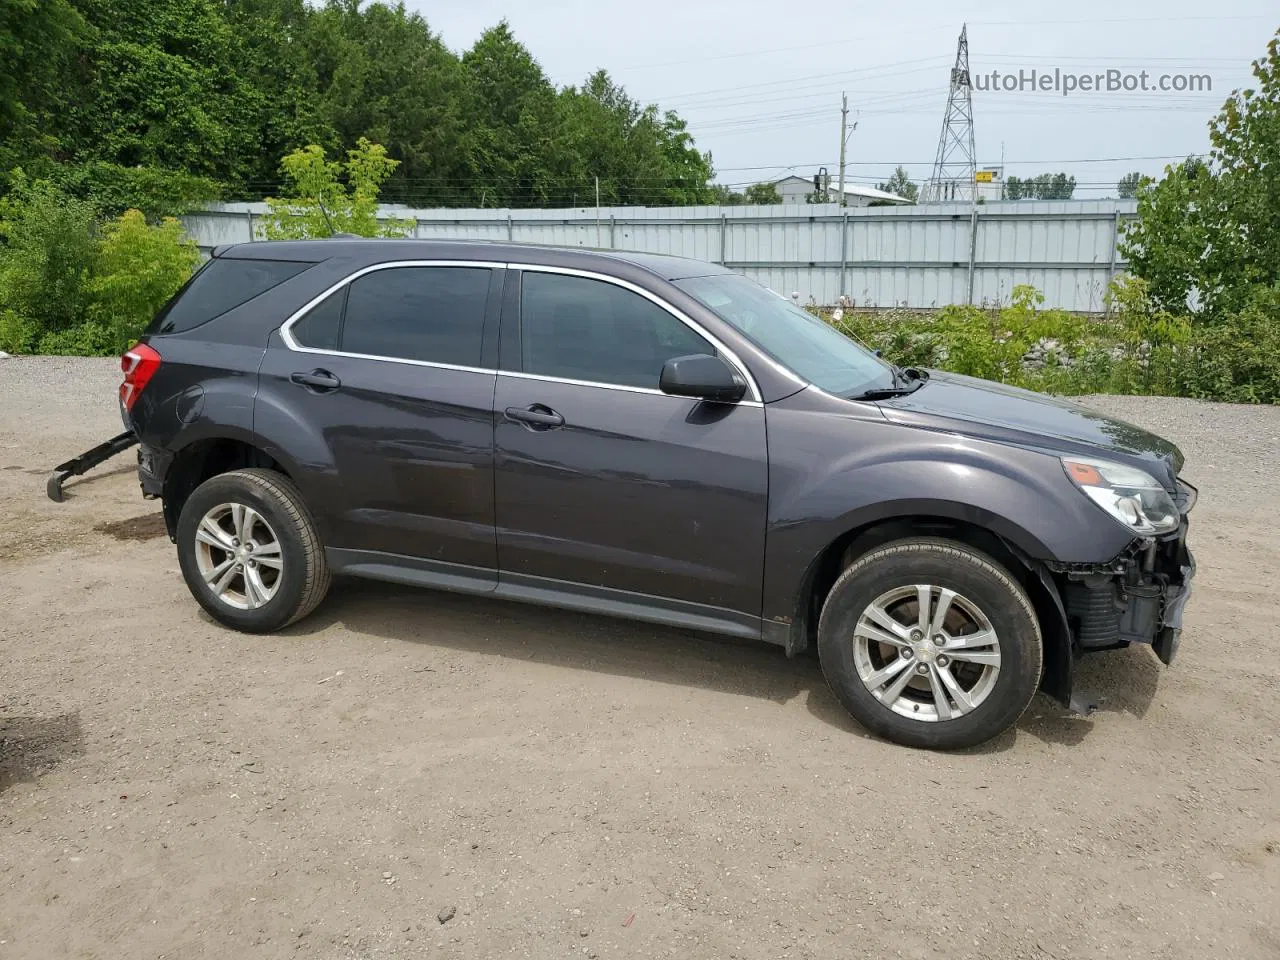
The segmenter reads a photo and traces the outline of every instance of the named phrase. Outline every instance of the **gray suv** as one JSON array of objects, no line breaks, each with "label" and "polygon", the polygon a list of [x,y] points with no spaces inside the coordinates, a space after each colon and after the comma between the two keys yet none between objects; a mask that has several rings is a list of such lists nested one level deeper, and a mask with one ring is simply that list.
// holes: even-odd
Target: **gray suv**
[{"label": "gray suv", "polygon": [[160,499],[190,592],[214,620],[243,632],[278,631],[315,609],[335,573],[494,596],[766,641],[794,656],[815,647],[832,690],[863,726],[898,743],[943,749],[976,745],[1014,724],[1039,688],[1070,705],[1074,661],[1085,654],[1144,642],[1167,664],[1176,651],[1194,563],[1184,541],[1195,490],[1177,478],[1183,459],[1174,445],[1133,426],[1027,391],[936,371],[897,368],[776,294],[717,265],[679,258],[486,243],[331,239],[221,247],[123,357],[122,416],[138,439],[142,492]]}]

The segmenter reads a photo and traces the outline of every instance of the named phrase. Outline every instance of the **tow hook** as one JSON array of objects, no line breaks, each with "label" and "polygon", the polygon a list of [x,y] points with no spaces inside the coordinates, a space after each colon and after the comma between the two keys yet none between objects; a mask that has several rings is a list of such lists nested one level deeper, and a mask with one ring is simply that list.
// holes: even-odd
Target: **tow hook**
[{"label": "tow hook", "polygon": [[55,502],[62,503],[65,498],[62,485],[69,477],[81,475],[113,456],[135,445],[139,441],[133,431],[127,431],[55,467],[46,484],[46,492],[49,498]]}]

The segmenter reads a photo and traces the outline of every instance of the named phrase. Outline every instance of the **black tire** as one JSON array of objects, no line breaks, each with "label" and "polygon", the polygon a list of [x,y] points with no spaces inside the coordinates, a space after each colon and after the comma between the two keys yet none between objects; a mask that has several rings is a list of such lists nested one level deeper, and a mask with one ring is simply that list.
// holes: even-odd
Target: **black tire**
[{"label": "black tire", "polygon": [[[294,483],[280,473],[264,469],[243,469],[215,476],[201,484],[188,498],[179,516],[176,539],[181,570],[191,593],[210,616],[223,625],[248,633],[266,633],[277,631],[309,614],[327,594],[331,575],[314,521]],[[238,608],[219,598],[201,573],[197,553],[197,531],[205,514],[223,504],[244,505],[256,511],[266,522],[279,544],[282,567],[273,585],[274,594],[260,606],[250,609]]]},{"label": "black tire", "polygon": [[[904,745],[933,749],[956,749],[977,746],[1013,726],[1028,706],[1038,689],[1043,659],[1041,630],[1032,605],[1019,583],[993,558],[964,544],[943,539],[921,538],[898,541],[879,547],[854,561],[836,581],[825,601],[818,626],[818,647],[822,671],[837,698],[865,728],[884,738]],[[855,653],[854,630],[870,604],[894,590],[922,583],[954,591],[977,608],[995,630],[1000,659],[998,672],[984,699],[970,712],[947,719],[921,719],[896,712],[870,691],[859,675]],[[906,696],[919,698],[927,709],[941,716],[942,708],[929,707],[928,691],[907,691]],[[944,694],[948,711],[959,702]],[[915,669],[928,670],[917,659]],[[935,657],[933,649],[919,656]],[[889,664],[888,657],[872,667]],[[927,676],[911,682],[925,684]]]}]

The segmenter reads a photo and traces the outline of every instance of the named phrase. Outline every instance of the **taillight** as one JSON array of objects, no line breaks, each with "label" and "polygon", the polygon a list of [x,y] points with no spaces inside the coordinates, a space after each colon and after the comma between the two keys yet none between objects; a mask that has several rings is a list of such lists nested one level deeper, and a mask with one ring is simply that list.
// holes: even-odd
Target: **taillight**
[{"label": "taillight", "polygon": [[121,404],[126,411],[130,411],[142,391],[160,366],[162,359],[158,352],[146,344],[137,344],[124,353],[121,358],[121,366],[124,376],[124,382],[120,385],[119,396]]}]

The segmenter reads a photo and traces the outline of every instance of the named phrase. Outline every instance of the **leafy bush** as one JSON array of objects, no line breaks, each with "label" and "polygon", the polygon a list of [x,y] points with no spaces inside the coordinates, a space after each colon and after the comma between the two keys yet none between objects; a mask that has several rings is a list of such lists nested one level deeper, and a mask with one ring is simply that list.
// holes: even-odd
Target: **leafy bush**
[{"label": "leafy bush", "polygon": [[0,348],[10,352],[28,352],[36,347],[38,338],[47,333],[66,331],[82,322],[90,301],[89,279],[97,243],[92,205],[63,196],[50,182],[27,180],[19,170],[12,177],[12,190],[0,203]]},{"label": "leafy bush", "polygon": [[1222,323],[1197,330],[1191,339],[1188,362],[1179,367],[1174,391],[1186,396],[1235,402],[1280,403],[1280,287],[1255,289],[1250,300],[1239,313]]},{"label": "leafy bush", "polygon": [[181,223],[169,217],[157,225],[149,225],[140,210],[129,210],[116,220],[106,225],[90,287],[94,299],[88,312],[89,324],[107,332],[107,352],[122,352],[143,330],[158,311],[188,279],[201,260],[196,244],[183,236]]},{"label": "leafy bush", "polygon": [[266,199],[272,213],[262,221],[262,232],[267,239],[307,239],[349,233],[369,237],[377,236],[396,237],[405,236],[413,224],[408,220],[378,220],[376,215],[380,187],[399,163],[387,157],[385,148],[361,137],[357,149],[349,150],[346,163],[327,160],[323,148],[313,144],[288,154],[281,162],[281,168],[291,184],[294,197]]},{"label": "leafy bush", "polygon": [[932,313],[902,311],[845,314],[829,321],[898,365],[932,367],[1057,394],[1105,393],[1175,395],[1240,402],[1280,403],[1280,286],[1256,294],[1245,308],[1223,323],[1198,327],[1158,306],[1143,279],[1124,277],[1108,293],[1108,316],[1088,317],[1039,308],[1043,298],[1033,287],[1016,287],[1010,305],[988,310],[969,306],[949,306]]},{"label": "leafy bush", "polygon": [[39,331],[31,321],[11,309],[0,309],[0,349],[10,353],[18,353],[27,352],[38,337]]},{"label": "leafy bush", "polygon": [[0,206],[0,349],[15,353],[33,352],[90,355],[119,353],[140,334],[156,311],[184,283],[200,260],[197,247],[182,236],[181,225],[173,218],[151,226],[140,211],[131,210],[98,229],[91,203],[66,196],[48,181],[29,182],[20,173],[13,178],[14,187]]}]

